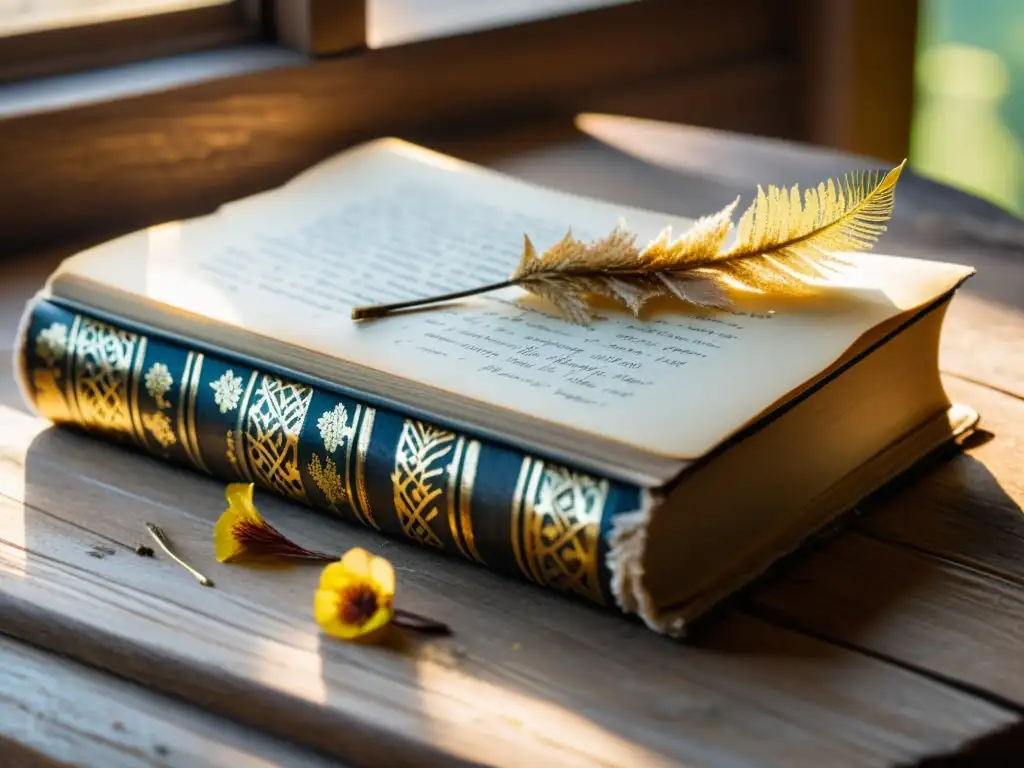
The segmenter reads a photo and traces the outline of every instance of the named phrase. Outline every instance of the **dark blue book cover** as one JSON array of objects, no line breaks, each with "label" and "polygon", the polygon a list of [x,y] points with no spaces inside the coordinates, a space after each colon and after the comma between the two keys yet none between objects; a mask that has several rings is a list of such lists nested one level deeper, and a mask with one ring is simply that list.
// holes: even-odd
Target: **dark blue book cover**
[{"label": "dark blue book cover", "polygon": [[26,394],[39,414],[54,422],[82,429],[228,482],[248,482],[348,522],[353,522],[603,605],[614,605],[608,563],[609,535],[616,517],[642,508],[644,490],[566,466],[405,414],[368,404],[342,389],[321,386],[123,324],[115,324],[42,298],[34,303],[25,321],[21,363]]}]

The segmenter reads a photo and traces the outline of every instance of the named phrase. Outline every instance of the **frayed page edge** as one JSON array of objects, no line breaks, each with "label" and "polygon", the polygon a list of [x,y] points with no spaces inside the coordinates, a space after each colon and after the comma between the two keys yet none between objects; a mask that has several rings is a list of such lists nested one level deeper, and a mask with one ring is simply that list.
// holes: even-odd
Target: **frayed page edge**
[{"label": "frayed page edge", "polygon": [[610,589],[617,605],[624,612],[636,615],[653,631],[678,639],[685,637],[686,623],[682,616],[661,616],[644,584],[644,563],[649,525],[653,515],[664,500],[663,496],[646,489],[643,493],[641,508],[636,511],[617,516],[614,520],[609,535],[609,551],[605,562],[610,572]]}]

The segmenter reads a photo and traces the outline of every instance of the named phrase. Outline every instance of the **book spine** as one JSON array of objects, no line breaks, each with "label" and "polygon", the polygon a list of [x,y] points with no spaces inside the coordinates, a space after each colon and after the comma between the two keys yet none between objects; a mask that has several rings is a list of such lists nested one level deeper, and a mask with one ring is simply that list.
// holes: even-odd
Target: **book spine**
[{"label": "book spine", "polygon": [[612,605],[608,559],[610,533],[616,517],[639,510],[644,492],[637,487],[593,475],[391,410],[372,406],[346,394],[263,370],[222,354],[207,354],[168,338],[120,326],[40,298],[27,310],[18,361],[27,396],[39,414],[55,423],[74,426],[228,482],[242,481],[341,518],[603,605]]}]

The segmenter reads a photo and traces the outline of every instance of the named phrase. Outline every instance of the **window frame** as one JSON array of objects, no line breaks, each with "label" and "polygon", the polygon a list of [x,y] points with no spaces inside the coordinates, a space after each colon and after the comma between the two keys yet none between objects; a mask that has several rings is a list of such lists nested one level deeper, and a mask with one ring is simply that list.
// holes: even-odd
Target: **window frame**
[{"label": "window frame", "polygon": [[0,37],[0,84],[83,71],[266,39],[268,32],[264,0],[232,0],[227,3],[93,23],[34,31]]},{"label": "window frame", "polygon": [[[912,78],[911,58],[900,54],[900,43],[880,47],[871,68],[863,73],[849,67],[853,38],[823,34],[854,0],[720,0],[713,4],[646,0],[443,36],[431,36],[332,56],[296,50],[274,38],[274,10],[288,1],[315,13],[319,0],[235,0],[243,29],[265,41],[159,57],[151,50],[132,64],[89,72],[78,62],[71,75],[0,85],[0,145],[6,153],[0,167],[0,258],[65,242],[88,243],[165,220],[205,214],[227,201],[268,189],[352,143],[389,134],[415,141],[500,126],[562,124],[577,112],[607,112],[700,125],[845,148],[885,149],[878,139],[905,143],[902,120],[886,115],[886,134],[868,134],[858,125],[840,135],[822,123],[823,112],[860,104],[868,90],[852,88],[835,73],[851,72],[873,83],[868,107]],[[679,28],[703,30],[684,46],[676,45]],[[903,48],[914,45],[910,31],[901,36]],[[917,0],[887,0],[899,7]]]},{"label": "window frame", "polygon": [[312,57],[337,55],[365,47],[366,41],[367,9],[368,0],[275,0],[268,13],[270,17],[269,24],[273,26],[276,38],[281,44]]}]

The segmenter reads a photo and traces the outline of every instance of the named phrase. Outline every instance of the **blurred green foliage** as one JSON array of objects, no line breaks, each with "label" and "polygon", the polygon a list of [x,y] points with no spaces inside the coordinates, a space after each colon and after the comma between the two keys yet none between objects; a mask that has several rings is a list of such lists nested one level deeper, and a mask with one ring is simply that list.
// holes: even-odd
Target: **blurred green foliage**
[{"label": "blurred green foliage", "polygon": [[991,200],[1024,215],[1024,17],[1024,0],[921,0],[917,65],[917,89],[910,150],[912,166],[923,173]]}]

